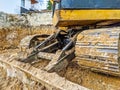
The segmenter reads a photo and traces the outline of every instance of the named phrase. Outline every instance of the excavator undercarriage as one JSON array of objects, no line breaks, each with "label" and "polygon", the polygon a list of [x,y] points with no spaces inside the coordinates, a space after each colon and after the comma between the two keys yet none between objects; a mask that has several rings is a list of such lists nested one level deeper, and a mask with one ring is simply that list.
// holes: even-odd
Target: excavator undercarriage
[{"label": "excavator undercarriage", "polygon": [[[84,68],[88,68],[92,70],[93,71],[99,72],[116,76],[118,76],[120,75],[119,68],[119,39],[120,27],[105,27],[107,28],[89,29],[84,30],[80,29],[74,29],[68,30],[68,32],[61,30],[51,35],[36,35],[25,37],[23,40],[22,39],[20,44],[22,48],[26,48],[25,51],[30,50],[29,55],[25,56],[25,57],[20,59],[20,61],[27,63],[31,63],[32,62],[36,59],[43,59],[51,61],[49,63],[44,69],[45,70],[49,72],[57,72],[66,68],[70,61],[72,60],[76,60],[81,67]],[[34,41],[36,41],[36,45],[35,43]],[[30,37],[32,38],[27,38]]]},{"label": "excavator undercarriage", "polygon": [[[69,63],[75,56],[75,44],[76,38],[79,32],[77,31],[79,30],[69,30],[69,32],[68,32],[61,30],[59,31],[58,32],[51,35],[35,35],[26,37],[22,40],[21,41],[20,46],[21,44],[21,48],[26,48],[25,51],[28,47],[28,49],[33,48],[31,53],[25,58],[26,57],[20,59],[20,61],[28,63],[29,62],[31,62],[35,60],[35,58],[44,59],[49,60],[51,62],[43,69],[49,72],[57,72],[63,69],[64,68],[66,68]],[[43,40],[45,41],[40,41],[38,40]],[[35,44],[34,40],[35,42],[36,40],[36,46]],[[38,39],[39,38],[41,39]],[[45,39],[42,39],[43,38]]]}]

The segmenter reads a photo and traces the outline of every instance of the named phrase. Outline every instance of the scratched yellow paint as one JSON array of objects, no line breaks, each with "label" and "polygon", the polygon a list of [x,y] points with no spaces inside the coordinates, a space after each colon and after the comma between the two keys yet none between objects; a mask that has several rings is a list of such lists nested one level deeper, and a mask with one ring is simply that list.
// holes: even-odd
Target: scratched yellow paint
[{"label": "scratched yellow paint", "polygon": [[100,21],[103,20],[115,20],[113,21],[118,20],[116,21],[120,20],[120,10],[115,10],[117,9],[113,10],[113,9],[111,10],[60,10],[55,12],[56,16],[55,14],[55,18],[53,18],[53,24],[56,26],[65,26],[70,25],[68,26],[73,25],[75,24],[76,26],[78,22],[80,25],[91,24],[94,22]]},{"label": "scratched yellow paint", "polygon": [[61,19],[62,20],[92,20],[107,19],[120,19],[120,10],[60,10],[61,17],[60,15]]}]

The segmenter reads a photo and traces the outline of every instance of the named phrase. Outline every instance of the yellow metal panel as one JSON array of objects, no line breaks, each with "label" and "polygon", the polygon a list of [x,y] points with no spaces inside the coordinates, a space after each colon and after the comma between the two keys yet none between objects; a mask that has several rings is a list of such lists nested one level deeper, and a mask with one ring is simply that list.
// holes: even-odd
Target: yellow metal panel
[{"label": "yellow metal panel", "polygon": [[103,20],[110,19],[108,20],[113,19],[120,19],[120,10],[60,10],[60,14],[61,20],[102,20],[105,19]]},{"label": "yellow metal panel", "polygon": [[50,1],[53,5],[53,0],[51,0]]},{"label": "yellow metal panel", "polygon": [[64,26],[62,27],[66,26],[70,26],[81,25],[87,25],[95,23],[99,21],[105,20],[108,21],[117,21],[117,23],[120,19],[120,10],[115,10],[111,9],[113,10],[59,10],[58,12],[58,9],[55,13],[55,18],[53,20],[54,25],[57,26]]},{"label": "yellow metal panel", "polygon": [[60,20],[60,13],[59,15],[60,11],[58,10],[56,10],[54,14],[53,20],[53,24],[54,26],[58,25],[58,24]]}]

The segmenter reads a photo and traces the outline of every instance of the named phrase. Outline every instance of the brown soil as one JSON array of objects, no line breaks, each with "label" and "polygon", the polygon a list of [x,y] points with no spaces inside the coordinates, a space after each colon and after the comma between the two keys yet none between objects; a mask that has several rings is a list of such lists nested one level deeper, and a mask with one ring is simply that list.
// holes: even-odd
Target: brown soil
[{"label": "brown soil", "polygon": [[71,62],[65,71],[60,72],[59,75],[60,75],[68,79],[73,82],[77,83],[81,85],[91,89],[94,90],[120,90],[120,79],[119,77],[115,77],[107,75],[106,75],[99,73],[92,72],[86,69],[84,69],[80,68],[80,67],[75,60]]},{"label": "brown soil", "polygon": [[29,83],[31,84],[26,84],[22,82],[17,78],[13,77],[6,77],[6,73],[4,69],[0,67],[0,90],[47,90],[44,86],[37,82],[29,78]]},{"label": "brown soil", "polygon": [[26,37],[27,35],[42,34],[40,33],[45,34],[50,34],[54,32],[54,30],[53,26],[41,26],[39,27],[34,27],[36,28],[32,27],[16,27],[4,28],[0,29],[0,50],[11,49],[11,48],[15,49],[18,48],[20,42],[22,38]]},{"label": "brown soil", "polygon": [[[43,33],[45,34],[49,34],[53,33],[53,27],[51,26],[41,26],[39,27],[35,27],[37,28],[31,27],[16,27],[4,28],[0,29],[0,54],[6,53],[10,53],[19,52],[18,47],[19,44],[21,39],[26,36],[29,35],[38,34],[39,32],[39,34]],[[1,67],[0,68],[0,90],[47,90],[44,86],[34,80],[31,79],[29,80],[31,84],[26,84],[22,82],[17,78],[13,77],[7,77],[6,74],[5,70]]]},{"label": "brown soil", "polygon": [[[119,85],[120,87],[120,78],[118,77],[111,76],[103,74],[90,71],[86,69],[81,68],[75,59],[69,64],[69,66],[65,69],[67,70],[64,70],[58,73],[61,76],[66,78],[66,79],[78,84],[84,86],[93,90],[118,90],[120,89]],[[44,60],[39,60],[37,61],[31,65],[37,68],[43,69],[48,63],[48,61]]]},{"label": "brown soil", "polygon": [[[79,65],[76,60],[73,60],[66,69],[67,70],[64,70],[58,73],[60,76],[64,77],[69,80],[75,83],[77,83],[81,85],[91,89],[94,90],[118,90],[120,89],[119,85],[120,87],[120,79],[119,77],[115,77],[111,76],[98,73],[92,72],[86,69],[82,69]],[[26,85],[25,85],[16,78],[6,77],[8,78],[4,77],[5,75],[5,73],[3,69],[2,71],[0,71],[1,72],[2,72],[0,76],[1,76],[0,81],[0,86],[1,90],[8,90],[10,89],[5,89],[8,88],[13,88],[11,89],[10,90],[18,90],[16,89],[12,89],[15,88],[18,86],[21,90],[21,88],[26,88]],[[37,68],[42,69],[48,64],[48,61],[44,60],[39,60],[32,63],[31,64],[31,65]],[[16,52],[20,50],[14,50],[10,49],[12,50],[6,50],[10,53],[11,51]],[[37,87],[40,85],[36,83],[36,87]],[[31,90],[36,90],[34,89],[28,89]],[[38,90],[42,90],[40,89],[35,89]],[[5,53],[6,51],[2,51]],[[30,87],[32,88],[35,86]]]}]

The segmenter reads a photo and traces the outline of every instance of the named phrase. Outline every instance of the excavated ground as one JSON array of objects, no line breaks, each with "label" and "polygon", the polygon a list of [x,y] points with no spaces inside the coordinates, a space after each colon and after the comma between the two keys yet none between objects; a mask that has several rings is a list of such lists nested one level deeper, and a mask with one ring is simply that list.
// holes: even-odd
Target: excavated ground
[{"label": "excavated ground", "polygon": [[12,48],[13,49],[19,48],[18,47],[20,42],[22,38],[23,38],[28,35],[41,34],[42,33],[46,34],[50,34],[54,32],[54,28],[50,25],[51,26],[47,25],[49,26],[45,26],[33,27],[20,27],[22,26],[18,27],[20,26],[15,27],[3,28],[0,29],[0,50],[7,50]]},{"label": "excavated ground", "polygon": [[[90,71],[86,69],[81,68],[78,63],[76,59],[74,59],[69,65],[66,69],[67,70],[64,70],[58,73],[60,76],[64,77],[69,80],[73,82],[88,88],[94,90],[118,90],[120,89],[119,84],[120,86],[120,78],[118,77],[116,77],[108,75],[103,74]],[[33,66],[38,68],[42,68],[48,64],[48,62],[44,60],[41,61],[41,60],[33,64]]]},{"label": "excavated ground", "polygon": [[17,78],[13,77],[7,77],[5,70],[1,67],[0,68],[0,90],[49,90],[47,88],[40,83],[34,80],[35,79],[30,79],[29,77],[29,84],[26,84],[22,82],[22,81]]},{"label": "excavated ground", "polygon": [[[28,35],[36,34],[39,33],[43,33],[48,34],[53,33],[53,30],[51,30],[51,26],[45,27],[47,26],[42,26],[40,27],[33,28],[29,27],[17,27],[5,28],[1,28],[0,31],[0,54],[13,52],[14,53],[19,51],[18,48],[19,43],[22,38]],[[22,81],[15,77],[8,77],[6,74],[6,70],[3,69],[3,67],[0,67],[0,90],[47,90],[47,89],[44,85],[40,85],[42,84],[36,81],[32,78],[29,78],[29,84],[26,84],[22,82]],[[48,31],[49,29],[50,31],[50,32]]]},{"label": "excavated ground", "polygon": [[[78,61],[79,60],[74,59],[69,65],[66,69],[58,73],[58,75],[59,75],[66,78],[66,79],[83,86],[89,88],[93,90],[120,90],[120,79],[119,77],[115,77],[98,73],[92,72],[86,69],[83,69],[79,66]],[[27,35],[39,33],[45,33],[49,34],[53,32],[54,31],[50,31],[47,29],[48,32],[44,31],[46,27],[45,28],[41,30],[40,28],[30,29],[23,28],[19,27],[21,28],[13,28],[7,29],[9,28],[5,28],[1,30],[0,31],[0,41],[1,39],[0,48],[0,54],[6,53],[10,54],[11,53],[15,53],[19,52],[18,45],[21,39]],[[46,90],[47,88],[43,85],[40,83],[36,81],[35,82],[33,78],[30,78],[29,83],[29,85],[27,85],[22,82],[17,78],[13,77],[6,77],[6,73],[2,67],[0,67],[0,90]],[[48,63],[48,61],[44,60],[39,60],[31,64],[33,67],[41,69],[47,65]],[[10,57],[5,57],[8,58]]]},{"label": "excavated ground", "polygon": [[[92,72],[86,69],[82,69],[77,62],[75,58],[69,65],[66,69],[66,70],[59,72],[58,75],[59,75],[66,78],[66,79],[83,86],[93,90],[118,90],[120,89],[119,85],[120,87],[120,79],[119,77],[115,77],[107,75],[106,75],[99,73]],[[27,85],[22,82],[17,78],[13,77],[15,78],[9,77],[3,77],[7,75],[5,75],[5,71],[1,68],[0,69],[1,71],[0,76],[1,74],[0,82],[0,86],[1,90],[18,90],[25,88],[23,89],[27,88],[27,90],[46,90],[46,88],[42,85],[41,87],[41,84],[33,80],[33,82],[31,79],[31,83],[35,82],[33,83],[35,84],[31,87],[29,84]],[[34,67],[39,69],[43,69],[48,63],[48,61],[44,60],[39,60],[31,64]],[[10,53],[12,51],[14,53],[15,53],[19,50],[8,50],[7,53]],[[5,89],[8,88],[10,89]],[[32,89],[35,88],[37,89]]]},{"label": "excavated ground", "polygon": [[119,84],[120,86],[120,78],[118,77],[114,77],[106,75],[105,75],[98,73],[92,72],[88,70],[82,69],[80,67],[78,63],[77,65],[77,63],[75,60],[71,62],[65,72],[64,70],[61,75],[60,73],[61,76],[65,77],[71,81],[79,84],[86,87],[91,89],[94,90],[118,90],[120,89]]}]

